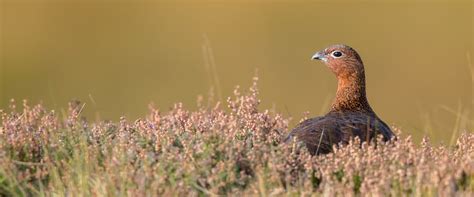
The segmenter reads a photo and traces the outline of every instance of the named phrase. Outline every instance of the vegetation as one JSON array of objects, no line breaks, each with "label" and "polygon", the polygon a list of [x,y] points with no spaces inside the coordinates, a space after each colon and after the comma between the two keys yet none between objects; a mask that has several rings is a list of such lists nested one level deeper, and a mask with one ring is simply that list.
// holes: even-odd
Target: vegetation
[{"label": "vegetation", "polygon": [[117,123],[107,121],[90,123],[80,116],[83,106],[78,102],[70,103],[67,115],[61,118],[56,112],[47,110],[41,105],[31,106],[24,101],[21,111],[12,103],[9,110],[1,112],[0,142],[0,195],[11,196],[153,196],[158,195],[163,196],[176,195],[180,196],[251,195],[271,196],[324,194],[333,195],[412,195],[416,196],[447,195],[474,195],[474,134],[468,133],[461,135],[453,146],[432,146],[426,137],[419,146],[408,137],[385,143],[380,140],[371,144],[360,143],[357,139],[347,146],[334,148],[334,153],[311,157],[301,144],[294,142],[287,144],[280,143],[288,131],[288,119],[271,112],[258,110],[256,80],[248,93],[242,95],[238,88],[227,102],[229,110],[225,110],[218,104],[213,107],[201,107],[196,111],[188,111],[180,104],[176,104],[169,112],[163,113],[152,106],[147,117],[133,121],[123,118]]}]

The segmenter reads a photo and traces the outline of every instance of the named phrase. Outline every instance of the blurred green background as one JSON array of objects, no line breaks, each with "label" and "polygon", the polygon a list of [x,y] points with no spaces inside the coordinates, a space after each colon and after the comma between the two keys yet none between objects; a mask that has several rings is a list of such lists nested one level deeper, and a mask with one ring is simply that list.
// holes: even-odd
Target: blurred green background
[{"label": "blurred green background", "polygon": [[183,102],[187,108],[195,109],[198,95],[208,96],[212,88],[215,100],[226,99],[237,84],[247,89],[257,68],[263,108],[272,108],[288,117],[293,117],[292,125],[296,124],[306,110],[312,116],[321,115],[327,110],[335,92],[336,81],[333,75],[322,63],[309,61],[313,53],[335,43],[345,43],[357,49],[365,62],[369,101],[377,113],[387,122],[418,138],[426,133],[439,142],[449,142],[453,133],[472,129],[473,83],[473,1],[314,1],[291,0],[285,1],[228,1],[92,0],[0,0],[0,59],[0,108],[6,108],[10,99],[27,99],[33,103],[41,102],[51,109],[67,109],[67,102],[75,98],[87,103],[84,113],[91,119],[106,119],[117,120],[122,114],[132,119],[144,116],[147,112],[147,105],[152,102],[165,111],[176,102]]}]

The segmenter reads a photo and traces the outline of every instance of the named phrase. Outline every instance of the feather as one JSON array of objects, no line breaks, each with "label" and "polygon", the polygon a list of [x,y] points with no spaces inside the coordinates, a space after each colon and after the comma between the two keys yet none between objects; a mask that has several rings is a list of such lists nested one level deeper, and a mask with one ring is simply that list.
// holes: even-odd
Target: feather
[{"label": "feather", "polygon": [[363,63],[357,52],[351,47],[344,45],[333,45],[315,54],[312,58],[323,60],[326,64],[336,76],[338,80],[338,86],[335,99],[332,104],[331,109],[325,116],[317,117],[306,120],[297,125],[290,133],[284,142],[288,143],[294,139],[302,141],[313,155],[330,153],[334,145],[340,145],[348,144],[351,139],[358,137],[362,141],[369,141],[376,138],[377,135],[382,135],[385,141],[390,140],[394,135],[386,123],[381,120],[375,113],[369,104],[366,97],[365,75]]}]

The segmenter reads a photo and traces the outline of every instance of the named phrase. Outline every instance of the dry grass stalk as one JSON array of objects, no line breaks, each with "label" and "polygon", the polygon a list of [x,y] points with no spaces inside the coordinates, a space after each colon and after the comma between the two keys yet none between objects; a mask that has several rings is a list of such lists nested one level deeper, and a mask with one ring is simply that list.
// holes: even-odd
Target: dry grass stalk
[{"label": "dry grass stalk", "polygon": [[217,105],[213,108],[202,107],[196,111],[188,111],[179,102],[166,114],[151,106],[148,117],[134,121],[122,117],[119,123],[107,122],[89,123],[80,115],[84,105],[77,102],[70,103],[67,117],[62,119],[53,111],[49,111],[40,105],[31,106],[25,100],[21,111],[12,103],[8,112],[1,111],[0,144],[0,195],[17,196],[44,194],[48,196],[56,195],[133,196],[176,195],[180,196],[217,195],[255,195],[270,196],[319,194],[332,196],[349,195],[370,195],[375,196],[390,195],[474,195],[474,136],[471,132],[461,135],[454,146],[432,146],[427,138],[417,147],[409,137],[385,143],[380,140],[371,145],[355,140],[347,146],[337,149],[331,154],[313,157],[298,143],[281,144],[280,140],[286,135],[289,120],[278,114],[258,110],[257,78],[248,93],[243,94],[237,89],[232,97],[226,100],[231,112],[227,112]]}]

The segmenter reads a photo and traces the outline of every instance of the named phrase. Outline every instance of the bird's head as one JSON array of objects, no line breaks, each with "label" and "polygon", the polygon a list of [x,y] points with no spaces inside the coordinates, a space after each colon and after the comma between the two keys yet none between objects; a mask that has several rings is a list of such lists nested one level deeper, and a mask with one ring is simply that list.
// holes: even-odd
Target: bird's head
[{"label": "bird's head", "polygon": [[312,56],[312,60],[320,60],[324,62],[331,70],[338,77],[343,77],[362,73],[363,75],[364,69],[363,64],[361,59],[357,52],[352,48],[346,45],[333,45],[323,50],[318,52]]}]

